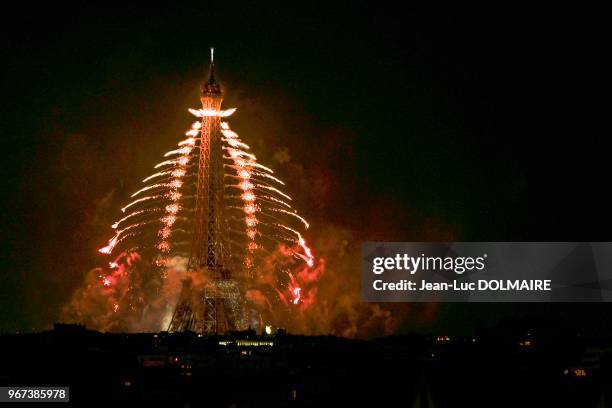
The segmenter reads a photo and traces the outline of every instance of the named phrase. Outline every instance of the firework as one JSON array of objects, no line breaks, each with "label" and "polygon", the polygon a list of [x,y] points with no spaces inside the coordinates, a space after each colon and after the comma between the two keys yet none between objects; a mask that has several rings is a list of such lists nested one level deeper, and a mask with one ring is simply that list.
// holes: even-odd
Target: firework
[{"label": "firework", "polygon": [[[190,259],[195,234],[193,225],[197,216],[198,177],[203,177],[198,164],[207,135],[206,121],[212,118],[224,118],[220,123],[222,172],[224,205],[222,225],[228,237],[231,269],[233,277],[239,280],[244,293],[254,286],[267,297],[266,304],[275,304],[274,297],[290,306],[300,306],[308,295],[307,290],[294,277],[291,271],[314,266],[315,258],[303,235],[310,225],[291,205],[292,198],[282,190],[285,184],[269,167],[260,164],[248,144],[242,141],[226,120],[236,112],[235,108],[223,110],[207,108],[187,110],[197,118],[185,133],[186,138],[179,140],[176,148],[164,154],[164,160],[154,166],[155,172],[142,180],[143,186],[130,195],[133,200],[120,209],[125,214],[112,224],[115,234],[99,252],[108,256],[118,251],[123,254],[111,262],[111,269],[131,270],[124,265],[136,251],[150,261],[150,275],[129,285],[135,292],[138,285],[147,286],[147,282],[167,278],[169,265],[177,264],[172,259]],[[134,304],[124,305],[113,302],[112,309],[116,315],[135,308]],[[112,278],[106,277],[102,280],[103,287],[112,288]]]}]

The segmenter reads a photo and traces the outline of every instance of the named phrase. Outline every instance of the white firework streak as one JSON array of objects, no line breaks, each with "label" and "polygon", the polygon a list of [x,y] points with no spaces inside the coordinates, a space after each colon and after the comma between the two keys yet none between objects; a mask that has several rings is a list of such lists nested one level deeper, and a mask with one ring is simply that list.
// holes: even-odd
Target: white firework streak
[{"label": "white firework streak", "polygon": [[[234,170],[235,174],[226,174],[229,178],[238,180],[238,184],[226,184],[226,186],[240,189],[240,194],[227,197],[233,200],[238,200],[242,204],[228,206],[242,213],[241,217],[230,216],[233,220],[244,222],[239,233],[247,237],[243,263],[249,270],[253,265],[252,255],[259,259],[261,252],[255,253],[256,250],[269,251],[258,242],[259,239],[269,239],[273,242],[281,242],[277,238],[296,244],[300,247],[292,252],[310,266],[314,264],[314,256],[299,231],[285,224],[283,220],[272,215],[271,213],[299,220],[305,229],[309,228],[308,222],[295,211],[290,211],[291,205],[284,200],[292,201],[291,197],[268,183],[286,184],[274,175],[273,170],[257,162],[257,157],[248,151],[251,146],[241,141],[237,133],[231,130],[227,122],[222,121],[221,125],[224,159],[230,161],[223,166]],[[177,142],[178,148],[167,152],[163,155],[168,159],[156,164],[153,168],[161,170],[143,179],[143,183],[157,181],[138,190],[131,197],[136,197],[150,191],[160,189],[159,193],[138,198],[122,208],[122,213],[135,206],[141,206],[111,225],[115,230],[132,220],[142,220],[120,229],[99,252],[110,254],[117,245],[129,237],[146,237],[151,234],[141,228],[159,221],[162,225],[157,231],[158,240],[154,247],[163,254],[168,254],[175,245],[189,245],[188,241],[175,242],[170,240],[174,233],[191,234],[190,230],[175,226],[176,221],[186,222],[188,218],[181,215],[192,211],[191,207],[183,208],[182,201],[188,198],[193,199],[192,195],[183,196],[182,189],[186,176],[193,177],[187,170],[192,168],[193,150],[200,144],[202,122],[197,119],[185,133],[187,137]],[[213,117],[225,118],[233,114],[237,109],[217,110],[189,109],[189,112],[198,118]],[[263,235],[258,226],[266,226],[277,232]],[[150,219],[139,217],[161,211],[161,216]],[[262,222],[256,214],[278,221],[273,223]],[[160,263],[170,255],[162,255],[156,258]],[[232,227],[233,234],[239,232]],[[239,243],[232,240],[234,246]],[[148,208],[142,208],[146,204]]]}]

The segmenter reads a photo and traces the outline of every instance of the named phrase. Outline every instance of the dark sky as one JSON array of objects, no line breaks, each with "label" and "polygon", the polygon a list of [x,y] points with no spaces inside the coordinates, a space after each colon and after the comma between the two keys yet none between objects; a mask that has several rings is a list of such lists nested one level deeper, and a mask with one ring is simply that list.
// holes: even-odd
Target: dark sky
[{"label": "dark sky", "polygon": [[[465,5],[442,9],[419,5],[400,9],[380,3],[339,6],[325,5],[295,8],[232,4],[212,6],[124,7],[60,5],[56,3],[4,7],[1,28],[3,109],[0,125],[3,148],[1,226],[0,331],[39,328],[52,322],[85,271],[95,266],[95,251],[109,234],[108,226],[126,195],[191,122],[185,108],[198,106],[197,87],[207,69],[208,46],[215,45],[220,77],[227,90],[226,105],[239,107],[234,126],[262,157],[271,159],[277,150],[288,149],[300,177],[313,177],[308,191],[293,191],[312,220],[352,229],[358,239],[405,240],[428,228],[420,224],[431,221],[463,241],[610,241],[608,134],[596,130],[588,112],[598,116],[603,27],[585,11],[512,2],[497,6]],[[566,319],[594,331],[610,326],[610,308],[604,305],[486,306],[462,305],[442,308],[436,324],[444,328],[496,314],[537,312],[546,317]]]}]

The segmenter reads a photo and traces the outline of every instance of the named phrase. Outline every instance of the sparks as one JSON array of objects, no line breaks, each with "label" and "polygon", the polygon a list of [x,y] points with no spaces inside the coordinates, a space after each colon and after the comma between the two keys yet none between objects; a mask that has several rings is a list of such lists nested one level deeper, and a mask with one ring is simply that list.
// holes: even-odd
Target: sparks
[{"label": "sparks", "polygon": [[167,212],[171,214],[175,214],[179,211],[181,207],[178,204],[174,203],[175,204],[170,204],[165,207],[166,211]]},{"label": "sparks", "polygon": [[[268,281],[281,283],[269,283],[271,296],[276,296],[286,304],[300,305],[300,311],[313,301],[312,278],[304,278],[306,271],[315,265],[315,256],[301,233],[310,227],[309,223],[290,206],[292,198],[282,190],[285,183],[275,176],[272,169],[259,163],[250,146],[242,140],[224,119],[235,113],[235,108],[224,110],[220,106],[203,102],[203,109],[188,109],[197,118],[175,144],[173,149],[166,152],[162,161],[154,165],[154,173],[142,180],[141,187],[131,195],[132,201],[120,210],[128,214],[111,224],[116,233],[99,252],[107,255],[116,250],[122,254],[107,264],[112,269],[100,277],[103,286],[108,294],[122,286],[118,277],[129,277],[135,261],[128,256],[135,249],[146,249],[151,256],[148,264],[155,267],[156,279],[165,279],[180,257],[187,264],[190,248],[193,248],[194,224],[194,217],[202,217],[200,204],[211,206],[213,194],[219,194],[213,172],[203,165],[214,154],[218,155],[215,169],[220,169],[221,197],[222,208],[212,214],[221,214],[220,223],[228,234],[229,256],[238,258],[230,264],[239,266],[230,272],[237,277],[246,276],[254,279],[267,265],[266,257],[277,254],[284,259],[276,261],[276,274],[287,274],[292,277],[289,283],[278,276]],[[130,313],[134,305],[129,304],[121,314]],[[113,302],[114,313],[119,312],[119,303]],[[203,220],[210,215],[205,210]]]},{"label": "sparks", "polygon": [[301,288],[299,287],[297,287],[293,289],[292,294],[293,295],[292,302],[295,305],[299,304],[299,303],[301,299]]},{"label": "sparks", "polygon": [[232,115],[236,110],[236,108],[230,108],[232,109],[224,110],[202,109],[187,109],[190,113],[197,117],[227,117]]},{"label": "sparks", "polygon": [[183,155],[188,154],[191,152],[192,148],[190,147],[181,147],[181,148],[174,150],[168,152],[164,154],[164,157],[166,157],[174,155]]},{"label": "sparks", "polygon": [[249,202],[255,201],[255,195],[251,192],[250,191],[242,194],[241,197],[244,201]]},{"label": "sparks", "polygon": [[113,250],[117,243],[117,242],[119,235],[117,234],[111,239],[105,247],[99,249],[99,252],[103,254],[108,254],[112,253]]}]

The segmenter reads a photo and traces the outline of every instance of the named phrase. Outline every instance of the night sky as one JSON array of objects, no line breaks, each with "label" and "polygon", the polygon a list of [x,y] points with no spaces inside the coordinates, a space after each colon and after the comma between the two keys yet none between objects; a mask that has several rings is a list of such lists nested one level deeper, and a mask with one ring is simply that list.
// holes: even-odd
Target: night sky
[{"label": "night sky", "polygon": [[[610,241],[609,154],[604,146],[610,134],[596,130],[588,112],[597,116],[602,54],[600,25],[578,10],[548,8],[513,2],[502,6],[464,6],[447,9],[419,6],[396,9],[389,5],[316,6],[295,8],[253,5],[141,7],[59,6],[55,3],[6,7],[1,27],[3,109],[0,125],[3,148],[1,225],[0,332],[48,328],[87,271],[98,264],[96,251],[111,234],[109,226],[128,195],[191,123],[186,108],[198,106],[198,86],[207,72],[208,48],[215,45],[218,74],[226,92],[224,107],[238,107],[231,124],[265,162],[277,163],[299,206],[315,226],[332,225],[351,231],[354,242],[452,238],[465,241]],[[478,321],[492,322],[503,316],[535,315],[561,321],[589,332],[611,331],[611,307],[601,304],[584,305],[442,305],[434,319],[402,330],[469,330]]]}]

